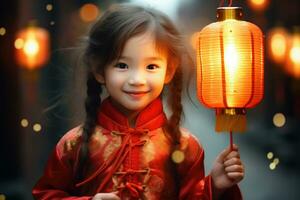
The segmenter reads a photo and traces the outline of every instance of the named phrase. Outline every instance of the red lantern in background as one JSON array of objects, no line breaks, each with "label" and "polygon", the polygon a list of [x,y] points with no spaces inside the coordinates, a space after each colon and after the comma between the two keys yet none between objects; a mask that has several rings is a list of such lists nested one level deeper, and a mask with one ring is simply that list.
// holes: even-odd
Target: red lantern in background
[{"label": "red lantern in background", "polygon": [[16,54],[16,59],[18,64],[22,67],[29,69],[34,69],[39,68],[46,64],[49,59],[49,34],[47,30],[42,28],[31,26],[29,27],[24,29],[18,32],[17,35],[15,42]]},{"label": "red lantern in background", "polygon": [[[217,10],[217,16],[218,22],[210,24],[202,29],[197,40],[197,95],[199,100],[207,107],[216,109],[216,132],[227,131],[231,132],[236,131],[243,132],[246,128],[245,108],[250,108],[255,106],[262,100],[264,92],[264,72],[263,41],[263,35],[260,29],[255,25],[245,21],[241,21],[242,15],[242,9],[238,7],[219,7]],[[232,144],[232,133],[231,136],[231,146]]]},{"label": "red lantern in background", "polygon": [[292,76],[299,79],[300,77],[300,33],[298,32],[297,32],[292,35],[291,35],[288,47],[287,57],[286,62],[285,70]]}]

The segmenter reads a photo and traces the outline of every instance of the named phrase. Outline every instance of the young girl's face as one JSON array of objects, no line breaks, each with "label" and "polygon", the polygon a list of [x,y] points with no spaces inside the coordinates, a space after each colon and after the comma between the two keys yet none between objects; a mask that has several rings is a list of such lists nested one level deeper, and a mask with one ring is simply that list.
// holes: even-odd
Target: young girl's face
[{"label": "young girl's face", "polygon": [[145,34],[138,35],[131,38],[126,42],[120,58],[108,66],[104,71],[104,78],[100,75],[96,75],[97,80],[104,84],[114,103],[127,114],[141,110],[159,96],[162,91],[164,84],[167,80],[166,78],[167,64],[167,56],[157,51],[154,38],[151,34],[146,32]]}]

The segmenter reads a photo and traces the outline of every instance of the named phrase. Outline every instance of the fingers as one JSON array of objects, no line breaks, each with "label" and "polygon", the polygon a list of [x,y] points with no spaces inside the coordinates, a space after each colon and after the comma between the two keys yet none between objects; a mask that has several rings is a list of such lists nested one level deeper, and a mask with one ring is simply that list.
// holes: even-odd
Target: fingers
[{"label": "fingers", "polygon": [[244,173],[242,172],[230,172],[226,174],[228,175],[227,176],[231,179],[235,181],[233,182],[238,182],[244,178]]},{"label": "fingers", "polygon": [[224,159],[224,163],[225,162],[228,160],[235,158],[239,159],[240,157],[240,155],[238,151],[232,151],[226,155]]},{"label": "fingers", "polygon": [[117,196],[117,192],[112,192],[114,193],[100,193],[96,194],[93,198],[93,200],[122,200]]},{"label": "fingers", "polygon": [[[244,167],[241,161],[240,156],[237,145],[233,145],[233,150],[228,152],[228,153],[224,158],[223,162],[224,166],[224,169],[228,177],[235,180],[236,181],[240,181],[244,176]],[[228,151],[228,148],[227,149]]]},{"label": "fingers", "polygon": [[225,149],[218,155],[217,160],[218,162],[223,163],[225,161],[234,157],[238,157],[239,159],[238,146],[234,144],[233,145],[233,149],[232,149],[229,147],[228,147]]},{"label": "fingers", "polygon": [[231,166],[225,167],[225,170],[227,173],[228,174],[232,172],[244,172],[244,169],[242,165],[229,165]]}]

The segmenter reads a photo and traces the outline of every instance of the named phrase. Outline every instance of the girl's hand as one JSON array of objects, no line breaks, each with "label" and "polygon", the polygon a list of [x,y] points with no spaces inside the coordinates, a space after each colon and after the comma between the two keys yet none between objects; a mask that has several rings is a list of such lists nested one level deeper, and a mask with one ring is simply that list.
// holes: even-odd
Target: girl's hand
[{"label": "girl's hand", "polygon": [[222,151],[218,156],[213,166],[211,173],[212,178],[213,182],[213,189],[217,191],[223,191],[228,188],[229,188],[235,184],[236,184],[242,180],[244,176],[244,167],[240,159],[240,157],[237,146],[233,144],[233,148],[232,152],[229,147]]},{"label": "girl's hand", "polygon": [[91,199],[94,200],[122,200],[117,196],[117,192],[112,192],[114,193],[98,193]]}]

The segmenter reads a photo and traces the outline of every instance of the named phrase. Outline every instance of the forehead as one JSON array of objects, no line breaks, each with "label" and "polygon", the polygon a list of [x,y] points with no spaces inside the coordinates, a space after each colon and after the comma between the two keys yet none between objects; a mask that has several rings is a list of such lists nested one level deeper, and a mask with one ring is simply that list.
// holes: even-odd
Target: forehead
[{"label": "forehead", "polygon": [[167,51],[165,47],[162,43],[157,40],[154,34],[150,32],[145,32],[147,33],[140,34],[132,37],[126,41],[125,45],[121,54],[122,57],[158,57],[164,59],[166,59],[167,55]]}]

